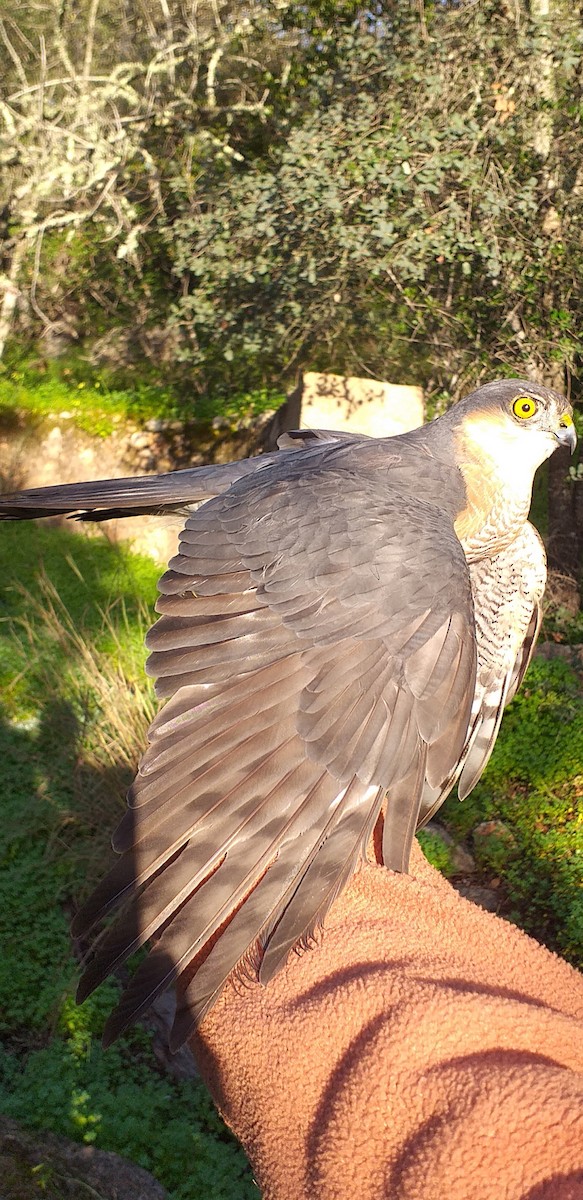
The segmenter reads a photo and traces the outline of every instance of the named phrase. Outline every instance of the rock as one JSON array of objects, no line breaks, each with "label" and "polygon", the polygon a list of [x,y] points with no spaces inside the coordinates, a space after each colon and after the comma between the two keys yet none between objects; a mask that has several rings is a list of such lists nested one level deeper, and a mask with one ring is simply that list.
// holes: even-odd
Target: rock
[{"label": "rock", "polygon": [[453,885],[460,895],[475,904],[489,912],[497,912],[500,905],[500,898],[496,890],[490,887],[473,884],[460,884],[456,886],[455,883]]},{"label": "rock", "polygon": [[147,431],[137,431],[130,434],[128,438],[130,445],[136,449],[139,449],[149,447],[151,439]]},{"label": "rock", "polygon": [[216,432],[226,432],[231,430],[231,422],[228,417],[220,416],[216,416],[212,421],[212,429]]},{"label": "rock", "polygon": [[477,871],[476,862],[466,846],[456,842],[445,826],[433,818],[424,828],[429,832],[435,833],[450,849],[451,860],[455,875],[471,875]]},{"label": "rock", "polygon": [[302,382],[301,409],[301,423],[303,428],[321,428],[351,430],[375,436],[390,436],[408,431],[421,425],[424,417],[422,388],[412,386],[392,384],[384,381],[311,372],[305,372]]},{"label": "rock", "polygon": [[267,423],[262,435],[262,447],[267,450],[276,450],[278,438],[286,431],[303,428],[349,431],[376,436],[391,436],[408,431],[422,424],[424,417],[423,391],[419,387],[393,384],[383,381],[315,372],[305,372],[293,392]]},{"label": "rock", "polygon": [[504,842],[508,845],[515,845],[515,840],[514,835],[507,825],[502,821],[498,819],[493,819],[488,821],[484,821],[474,828],[473,832],[474,846],[477,843],[483,843],[490,839],[495,838],[500,841]]},{"label": "rock", "polygon": [[491,820],[480,823],[473,831],[473,846],[477,862],[482,867],[488,868],[496,873],[500,872],[516,848],[516,841],[511,829],[500,820]]},{"label": "rock", "polygon": [[89,1195],[95,1200],[167,1200],[168,1193],[147,1171],[112,1152],[100,1150],[92,1146],[78,1144],[56,1135],[42,1131],[31,1132],[24,1130],[9,1118],[0,1115],[0,1175],[2,1200],[33,1200],[41,1195],[48,1200],[86,1200]]},{"label": "rock", "polygon": [[46,456],[51,459],[58,459],[62,453],[63,445],[63,434],[59,426],[54,426],[46,437],[42,448]]},{"label": "rock", "polygon": [[240,419],[237,423],[236,428],[238,432],[252,431],[259,434],[275,415],[275,410],[268,410],[258,415],[249,415]]},{"label": "rock", "polygon": [[455,873],[459,875],[470,875],[476,872],[477,869],[475,860],[467,848],[461,844],[456,844],[452,849],[452,861]]}]

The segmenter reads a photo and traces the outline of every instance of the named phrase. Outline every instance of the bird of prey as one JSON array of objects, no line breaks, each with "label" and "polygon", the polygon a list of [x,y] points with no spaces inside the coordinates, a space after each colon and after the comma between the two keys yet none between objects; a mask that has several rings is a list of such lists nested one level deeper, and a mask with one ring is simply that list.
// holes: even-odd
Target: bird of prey
[{"label": "bird of prey", "polygon": [[414,832],[433,814],[456,783],[462,800],[478,781],[493,748],[503,711],[524,677],[538,631],[546,570],[542,541],[527,519],[535,470],[560,445],[576,447],[572,411],[565,397],[530,382],[508,379],[482,386],[427,426],[387,439],[308,430],[284,435],[279,452],[235,463],[145,477],[35,489],[0,498],[0,514],[5,520],[68,513],[84,520],[184,509],[188,512],[177,555],[160,581],[159,619],[148,635],[149,667],[166,702],[157,715],[113,845],[121,856],[73,922],[76,934],[85,933],[121,904],[121,917],[101,934],[80,986],[81,999],[148,939],[154,942],[106,1026],[106,1041],[113,1039],[171,983],[180,981],[171,1045],[180,1046],[209,1009],[233,972],[268,981],[294,947],[309,942],[334,899],[363,859],[376,822],[384,864],[406,872]]}]

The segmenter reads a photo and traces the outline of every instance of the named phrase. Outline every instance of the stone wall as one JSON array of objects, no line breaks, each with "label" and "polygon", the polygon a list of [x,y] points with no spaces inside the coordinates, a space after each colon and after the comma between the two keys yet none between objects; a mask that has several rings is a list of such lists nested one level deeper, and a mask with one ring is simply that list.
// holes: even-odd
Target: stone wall
[{"label": "stone wall", "polygon": [[[79,429],[71,415],[62,412],[42,421],[23,411],[0,410],[0,492],[6,492],[31,487],[49,486],[61,483],[144,475],[169,471],[211,462],[225,462],[259,452],[263,429],[271,414],[253,422],[239,422],[236,428],[220,419],[206,425],[168,420],[153,419],[141,427],[120,422],[116,431],[107,437],[93,436]],[[96,536],[104,536],[113,541],[130,541],[135,552],[144,553],[163,565],[176,552],[178,535],[185,519],[179,515],[147,516],[84,524],[70,523],[69,527]],[[64,524],[67,518],[50,518],[53,524]]]}]

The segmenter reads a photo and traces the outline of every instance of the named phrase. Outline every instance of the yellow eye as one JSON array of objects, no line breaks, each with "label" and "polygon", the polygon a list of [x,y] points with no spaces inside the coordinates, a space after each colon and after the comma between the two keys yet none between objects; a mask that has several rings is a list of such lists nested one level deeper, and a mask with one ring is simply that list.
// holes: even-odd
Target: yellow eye
[{"label": "yellow eye", "polygon": [[512,410],[515,416],[521,419],[528,419],[535,415],[538,410],[538,405],[535,400],[527,396],[519,396],[513,401]]}]

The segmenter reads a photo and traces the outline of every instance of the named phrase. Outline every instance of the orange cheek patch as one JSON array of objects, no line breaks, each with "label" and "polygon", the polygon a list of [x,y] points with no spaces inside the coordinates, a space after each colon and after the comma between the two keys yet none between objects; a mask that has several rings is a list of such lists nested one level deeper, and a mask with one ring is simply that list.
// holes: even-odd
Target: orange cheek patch
[{"label": "orange cheek patch", "polygon": [[467,418],[459,429],[456,439],[456,458],[466,485],[467,505],[455,520],[455,531],[469,557],[497,545],[500,549],[511,542],[528,514],[534,469],[543,458],[539,437],[531,436],[504,413],[480,413]]}]

